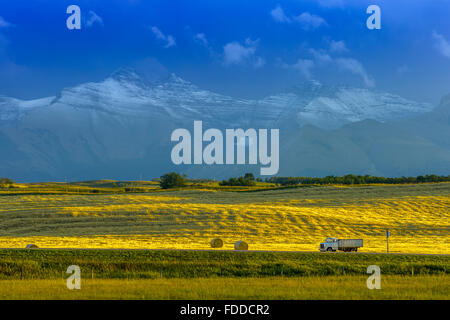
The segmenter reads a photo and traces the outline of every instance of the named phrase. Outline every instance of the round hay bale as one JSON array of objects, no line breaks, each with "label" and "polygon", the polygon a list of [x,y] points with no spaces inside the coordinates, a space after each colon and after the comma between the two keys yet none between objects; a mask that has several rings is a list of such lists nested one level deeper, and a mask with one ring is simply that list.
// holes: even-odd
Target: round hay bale
[{"label": "round hay bale", "polygon": [[235,250],[248,250],[248,244],[246,242],[242,241],[238,241],[234,244]]},{"label": "round hay bale", "polygon": [[28,244],[26,247],[26,249],[35,249],[39,248],[37,245],[33,244]]},{"label": "round hay bale", "polygon": [[219,248],[223,247],[223,241],[219,238],[216,238],[212,239],[210,243],[212,248]]}]

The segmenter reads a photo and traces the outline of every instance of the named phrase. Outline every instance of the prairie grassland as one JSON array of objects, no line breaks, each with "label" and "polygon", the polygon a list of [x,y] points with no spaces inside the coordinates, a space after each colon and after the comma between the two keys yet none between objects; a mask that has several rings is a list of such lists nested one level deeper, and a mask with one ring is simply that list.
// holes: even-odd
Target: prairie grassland
[{"label": "prairie grassland", "polygon": [[366,286],[367,276],[329,276],[327,277],[310,277],[288,278],[279,277],[265,278],[212,278],[178,279],[119,280],[115,279],[100,280],[82,279],[80,290],[69,290],[66,286],[66,280],[0,280],[0,299],[150,299],[194,300],[211,299],[265,299],[269,300],[278,299],[394,299],[449,299],[450,287],[446,276],[381,276],[381,290],[369,290]]},{"label": "prairie grassland", "polygon": [[33,250],[17,249],[2,249],[0,253],[0,280],[35,279],[52,279],[65,278],[67,267],[74,264],[80,267],[83,278],[108,279],[139,279],[174,278],[259,277],[271,277],[279,275],[286,277],[347,275],[366,275],[368,265],[378,265],[383,275],[450,275],[450,255],[365,254],[352,254],[342,253],[328,254],[316,252],[251,252],[204,250],[115,250],[93,249],[37,249]]},{"label": "prairie grassland", "polygon": [[234,241],[243,240],[249,243],[249,250],[317,251],[319,243],[329,236],[364,239],[364,252],[386,252],[385,229],[391,230],[390,252],[450,254],[450,200],[450,183],[432,184],[364,186],[353,187],[317,186],[299,188],[248,192],[233,192],[216,189],[182,190],[144,193],[92,194],[16,194],[0,195],[0,248],[20,248],[29,243],[34,243],[41,247],[56,248],[107,248],[208,249],[210,238],[219,237],[225,241],[224,249],[232,249]]}]

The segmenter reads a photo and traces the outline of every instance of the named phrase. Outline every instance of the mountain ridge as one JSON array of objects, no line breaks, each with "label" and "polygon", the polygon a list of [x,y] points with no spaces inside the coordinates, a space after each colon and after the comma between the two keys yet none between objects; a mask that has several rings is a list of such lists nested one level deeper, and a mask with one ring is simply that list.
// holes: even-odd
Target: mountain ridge
[{"label": "mountain ridge", "polygon": [[[169,111],[170,106],[178,107],[187,113],[205,115],[205,113],[220,119],[223,115],[221,111],[212,109],[232,109],[225,112],[234,112],[238,115],[242,115],[242,109],[246,109],[248,117],[257,117],[259,113],[264,113],[260,118],[269,121],[277,121],[284,114],[290,117],[293,113],[299,125],[312,124],[325,129],[334,129],[348,123],[369,119],[375,119],[382,122],[420,113],[431,111],[431,105],[424,103],[417,103],[389,93],[376,93],[369,90],[342,86],[325,86],[315,80],[308,81],[294,87],[292,92],[276,94],[257,100],[239,99],[202,89],[172,73],[168,77],[152,82],[146,82],[133,68],[120,68],[101,82],[89,82],[63,89],[57,97],[47,97],[31,100],[24,100],[14,99],[22,104],[51,100],[51,104],[59,103],[79,107],[92,107],[107,111],[109,105],[114,112],[124,112],[128,109],[138,109],[144,105],[148,107],[161,107],[171,115],[176,117],[177,112]],[[6,109],[0,97],[0,118]],[[248,120],[243,123],[248,124]]]},{"label": "mountain ridge", "polygon": [[448,98],[443,98],[442,105],[432,110],[431,105],[413,102],[396,95],[364,89],[341,86],[326,86],[316,81],[301,84],[288,93],[282,93],[257,100],[239,99],[205,90],[173,74],[156,81],[147,81],[132,69],[121,69],[99,82],[90,82],[64,89],[58,96],[26,101],[0,96],[0,150],[7,154],[0,160],[0,175],[26,181],[70,178],[81,180],[99,178],[131,179],[140,175],[154,177],[173,170],[186,172],[192,177],[228,177],[249,171],[257,174],[260,170],[253,166],[176,166],[171,163],[170,154],[173,144],[170,140],[171,132],[179,127],[192,130],[193,120],[202,120],[205,128],[280,128],[280,175],[318,175],[360,173],[395,176],[428,173],[447,174],[450,161],[448,138],[450,122],[442,113],[448,112]]}]

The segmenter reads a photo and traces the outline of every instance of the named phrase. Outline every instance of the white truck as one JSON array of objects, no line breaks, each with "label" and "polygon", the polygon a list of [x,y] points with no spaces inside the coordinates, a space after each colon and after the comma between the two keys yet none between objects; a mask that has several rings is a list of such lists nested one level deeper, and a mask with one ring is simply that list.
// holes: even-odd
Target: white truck
[{"label": "white truck", "polygon": [[346,252],[350,252],[353,251],[357,252],[358,248],[363,247],[363,240],[361,239],[340,239],[332,237],[328,237],[325,241],[326,242],[320,243],[319,251],[324,252],[335,252],[338,250]]}]

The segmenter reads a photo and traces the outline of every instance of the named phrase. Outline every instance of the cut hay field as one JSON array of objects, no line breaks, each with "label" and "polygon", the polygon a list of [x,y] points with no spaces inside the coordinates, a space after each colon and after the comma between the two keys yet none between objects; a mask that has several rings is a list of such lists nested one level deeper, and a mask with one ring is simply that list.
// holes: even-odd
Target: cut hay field
[{"label": "cut hay field", "polygon": [[149,185],[145,193],[114,192],[114,186],[110,182],[103,193],[102,186],[95,186],[99,192],[92,193],[87,185],[66,187],[58,185],[58,193],[48,186],[37,190],[25,185],[20,188],[0,192],[0,248],[22,248],[29,243],[48,248],[118,248],[141,249],[209,249],[209,241],[216,236],[224,240],[224,249],[233,249],[233,243],[244,239],[252,250],[317,251],[319,243],[329,236],[364,239],[363,252],[386,252],[385,229],[391,230],[390,251],[398,253],[421,253],[450,254],[450,183],[397,185],[347,186],[314,186],[265,190],[260,187],[243,191],[199,186],[195,188],[167,191],[160,190],[154,185]]}]

